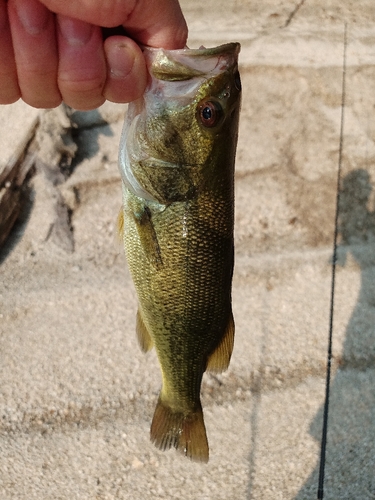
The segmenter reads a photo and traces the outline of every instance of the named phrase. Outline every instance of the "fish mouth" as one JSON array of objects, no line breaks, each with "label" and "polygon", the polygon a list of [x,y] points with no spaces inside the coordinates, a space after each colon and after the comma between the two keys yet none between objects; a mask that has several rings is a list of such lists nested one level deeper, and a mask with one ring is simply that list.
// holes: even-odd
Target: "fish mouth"
[{"label": "fish mouth", "polygon": [[145,47],[143,51],[149,71],[153,76],[159,80],[168,81],[181,81],[205,75],[209,77],[220,73],[232,67],[237,64],[238,55],[240,51],[240,44],[236,42],[221,45],[217,47],[209,48],[202,47],[198,49],[187,49],[168,50]]},{"label": "fish mouth", "polygon": [[179,54],[186,55],[189,57],[208,57],[227,54],[232,54],[237,57],[241,48],[240,43],[236,42],[230,42],[225,44],[224,44],[210,48],[207,48],[203,46],[197,49],[188,48],[187,46],[181,49],[162,49],[149,46],[145,45],[141,46],[143,51],[157,52],[161,50],[173,54]]}]

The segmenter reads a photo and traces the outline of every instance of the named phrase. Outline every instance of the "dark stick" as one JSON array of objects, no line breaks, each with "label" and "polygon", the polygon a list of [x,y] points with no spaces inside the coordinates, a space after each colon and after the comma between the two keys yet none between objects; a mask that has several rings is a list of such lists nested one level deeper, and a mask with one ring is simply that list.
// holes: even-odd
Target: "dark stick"
[{"label": "dark stick", "polygon": [[317,500],[323,500],[324,494],[324,483],[325,467],[328,423],[329,402],[330,388],[332,351],[333,315],[334,317],[334,299],[337,253],[338,224],[340,193],[340,184],[342,161],[343,143],[344,117],[346,90],[346,60],[347,38],[347,25],[345,22],[344,35],[343,68],[342,75],[342,89],[341,112],[340,138],[339,143],[339,155],[338,162],[337,185],[335,222],[333,249],[332,274],[331,283],[330,312],[327,361],[326,384],[322,434],[321,445],[320,463],[319,468],[319,480],[317,496]]}]

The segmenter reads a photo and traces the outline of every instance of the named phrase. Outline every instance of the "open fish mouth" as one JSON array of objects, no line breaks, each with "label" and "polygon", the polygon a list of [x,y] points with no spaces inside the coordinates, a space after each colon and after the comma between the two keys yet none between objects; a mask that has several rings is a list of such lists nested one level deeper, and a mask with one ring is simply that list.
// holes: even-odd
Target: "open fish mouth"
[{"label": "open fish mouth", "polygon": [[185,49],[169,50],[150,48],[144,49],[144,54],[151,74],[157,79],[167,81],[181,81],[186,80],[203,75],[212,76],[221,72],[234,65],[235,61],[237,60],[240,47],[239,43],[229,43],[213,48]]}]

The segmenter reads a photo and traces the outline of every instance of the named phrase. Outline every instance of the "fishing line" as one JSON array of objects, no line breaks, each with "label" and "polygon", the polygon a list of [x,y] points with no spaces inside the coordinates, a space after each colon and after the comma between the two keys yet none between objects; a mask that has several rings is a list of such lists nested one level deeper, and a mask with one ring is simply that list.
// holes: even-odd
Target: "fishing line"
[{"label": "fishing line", "polygon": [[330,387],[331,371],[332,349],[333,319],[334,313],[334,297],[336,277],[337,246],[338,232],[339,200],[340,202],[340,187],[342,160],[344,123],[344,117],[346,93],[346,63],[347,41],[347,25],[345,22],[344,29],[344,42],[343,59],[342,82],[341,117],[340,129],[339,152],[337,178],[336,207],[333,247],[332,273],[331,282],[330,310],[327,361],[325,397],[323,420],[323,425],[321,443],[321,449],[319,471],[319,479],[317,497],[318,500],[324,499],[324,481],[326,453],[329,405]]}]

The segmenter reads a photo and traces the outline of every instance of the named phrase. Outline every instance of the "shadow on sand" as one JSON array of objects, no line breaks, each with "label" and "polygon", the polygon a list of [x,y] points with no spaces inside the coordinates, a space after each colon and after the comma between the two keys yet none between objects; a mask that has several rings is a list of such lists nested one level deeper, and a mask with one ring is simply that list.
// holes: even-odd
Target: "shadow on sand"
[{"label": "shadow on sand", "polygon": [[[369,173],[361,168],[351,172],[344,178],[340,195],[339,220],[339,232],[341,240],[338,250],[338,265],[345,266],[349,252],[360,268],[361,276],[361,286],[356,304],[347,327],[339,369],[331,380],[331,390],[329,404],[328,436],[324,496],[324,500],[366,500],[375,499],[375,333],[375,212],[368,209],[372,189]],[[313,472],[294,500],[311,500],[317,498],[319,463]],[[323,408],[320,409],[310,426],[311,435],[320,443],[322,430]]]}]

